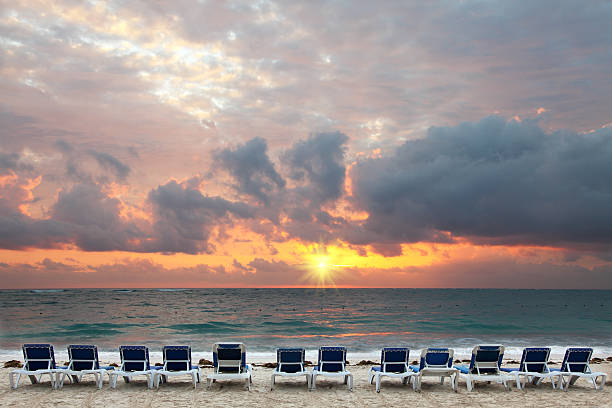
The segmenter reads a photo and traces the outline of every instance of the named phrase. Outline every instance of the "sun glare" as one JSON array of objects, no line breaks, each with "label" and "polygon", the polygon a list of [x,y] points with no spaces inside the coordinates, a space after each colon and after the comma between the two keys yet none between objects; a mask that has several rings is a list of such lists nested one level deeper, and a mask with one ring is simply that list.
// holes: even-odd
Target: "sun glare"
[{"label": "sun glare", "polygon": [[304,279],[317,287],[323,288],[336,287],[334,279],[339,277],[343,273],[342,268],[350,267],[352,265],[342,265],[337,262],[339,260],[329,255],[326,249],[319,246],[317,246],[311,253],[306,256],[306,262],[303,266],[305,270]]}]

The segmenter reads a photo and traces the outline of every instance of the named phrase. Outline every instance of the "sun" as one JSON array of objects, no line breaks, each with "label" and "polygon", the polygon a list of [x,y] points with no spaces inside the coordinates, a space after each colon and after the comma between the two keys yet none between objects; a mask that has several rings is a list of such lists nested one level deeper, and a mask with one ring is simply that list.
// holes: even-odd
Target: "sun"
[{"label": "sun", "polygon": [[306,257],[306,263],[302,265],[305,269],[304,279],[320,288],[337,287],[334,279],[343,273],[342,269],[351,266],[349,265],[341,265],[336,258],[329,255],[325,247],[321,246],[316,246]]}]

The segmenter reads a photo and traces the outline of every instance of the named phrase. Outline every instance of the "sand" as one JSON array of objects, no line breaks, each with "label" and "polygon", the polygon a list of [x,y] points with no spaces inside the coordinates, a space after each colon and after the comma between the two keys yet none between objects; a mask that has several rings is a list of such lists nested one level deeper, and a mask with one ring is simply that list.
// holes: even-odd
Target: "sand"
[{"label": "sand", "polygon": [[[597,392],[586,380],[580,379],[568,392],[552,390],[548,382],[537,388],[529,385],[526,390],[520,391],[513,387],[511,391],[505,391],[502,385],[479,383],[473,392],[467,393],[464,381],[460,381],[459,393],[452,392],[448,382],[441,386],[434,378],[424,380],[422,393],[415,393],[410,386],[402,386],[398,380],[384,380],[379,395],[367,379],[368,366],[348,366],[354,377],[354,389],[352,393],[337,379],[317,379],[317,390],[308,391],[304,379],[278,379],[274,391],[269,391],[272,368],[254,367],[252,391],[247,391],[244,384],[239,382],[217,382],[208,390],[205,381],[194,390],[186,377],[172,377],[169,383],[161,385],[159,390],[148,390],[144,379],[127,385],[120,378],[117,388],[113,390],[108,385],[106,377],[103,389],[99,390],[93,385],[93,376],[79,384],[66,384],[62,390],[52,390],[48,381],[42,384],[31,385],[27,378],[21,381],[18,390],[9,390],[8,368],[0,369],[0,406],[23,407],[97,407],[104,406],[127,407],[193,407],[197,406],[220,407],[283,407],[296,406],[329,407],[385,406],[454,407],[460,406],[531,407],[572,406],[612,407],[612,362],[591,365],[594,371],[602,371],[608,374],[607,386]],[[204,376],[213,369],[203,368]]]}]

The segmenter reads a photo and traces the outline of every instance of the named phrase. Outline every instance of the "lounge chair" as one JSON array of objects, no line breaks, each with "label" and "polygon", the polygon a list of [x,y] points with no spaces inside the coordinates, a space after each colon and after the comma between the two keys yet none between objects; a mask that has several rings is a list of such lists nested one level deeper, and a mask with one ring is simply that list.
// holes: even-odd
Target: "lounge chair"
[{"label": "lounge chair", "polygon": [[[524,388],[527,380],[538,387],[544,379],[551,378],[552,388],[556,388],[554,377],[560,377],[560,374],[552,372],[548,366],[548,361],[550,353],[550,348],[546,347],[528,347],[523,349],[521,360],[518,368],[510,368],[504,367],[500,370],[515,376],[515,382],[518,389]],[[520,380],[523,376],[523,381]]]},{"label": "lounge chair", "polygon": [[[409,349],[405,347],[384,347],[381,352],[381,365],[371,367],[368,373],[369,375],[369,383],[372,384],[375,380],[376,386],[376,392],[380,392],[381,377],[385,376],[389,377],[402,379],[404,385],[409,383],[411,378],[416,375],[410,370],[408,365],[409,353]],[[413,384],[413,389],[416,389],[414,382]]]},{"label": "lounge chair", "polygon": [[420,392],[422,383],[422,377],[427,376],[434,376],[440,378],[440,384],[443,384],[445,377],[449,377],[453,391],[458,392],[458,370],[452,366],[454,354],[454,350],[447,348],[427,348],[422,350],[419,365],[411,365],[410,368],[418,376],[415,380],[415,389]]},{"label": "lounge chair", "polygon": [[510,390],[507,383],[507,379],[513,379],[516,377],[509,377],[508,374],[501,372],[500,368],[504,352],[504,346],[497,346],[481,345],[473,348],[469,367],[460,365],[454,367],[460,371],[460,378],[465,379],[468,392],[473,390],[473,381],[480,381],[495,382],[503,384],[506,390]]},{"label": "lounge chair", "polygon": [[43,375],[49,375],[52,388],[56,387],[56,375],[57,369],[54,354],[53,346],[49,344],[23,344],[22,349],[24,357],[24,364],[23,368],[12,370],[9,374],[9,380],[11,389],[17,388],[22,375],[27,375],[32,384],[40,383]]},{"label": "lounge chair", "polygon": [[308,390],[310,387],[310,381],[311,373],[304,367],[305,351],[303,348],[279,348],[277,351],[277,366],[271,376],[271,385],[270,389],[273,390],[276,376],[287,377],[296,377],[305,376]]},{"label": "lounge chair", "polygon": [[83,375],[88,374],[93,374],[98,388],[101,389],[103,385],[103,379],[105,374],[109,374],[109,383],[110,381],[110,370],[115,369],[112,367],[101,367],[99,363],[97,347],[94,345],[69,345],[67,348],[68,352],[69,362],[68,366],[62,369],[57,371],[57,377],[56,382],[58,390],[62,388],[66,377],[77,383],[82,379]]},{"label": "lounge chair", "polygon": [[246,352],[245,345],[241,343],[217,343],[213,345],[213,359],[214,373],[207,375],[207,386],[209,389],[212,383],[221,380],[245,380],[247,384],[247,390],[251,390],[252,379],[250,366],[246,364]]},{"label": "lounge chair", "polygon": [[[607,377],[606,373],[600,372],[592,372],[589,364],[593,350],[590,348],[568,348],[566,352],[560,369],[552,369],[551,371],[559,373],[561,381],[560,384],[560,388],[566,391],[572,385],[581,377],[591,380],[596,390],[601,390],[605,385]],[[597,381],[598,377],[600,379],[599,384]],[[565,377],[569,377],[566,381]]]},{"label": "lounge chair", "polygon": [[123,377],[125,382],[129,383],[132,377],[139,376],[145,376],[147,380],[147,384],[149,388],[153,388],[153,377],[156,370],[161,369],[161,367],[154,367],[150,366],[149,351],[146,346],[120,346],[119,349],[121,361],[121,368],[110,373],[110,384],[111,388],[116,388],[117,380],[119,376]]},{"label": "lounge chair", "polygon": [[346,368],[346,347],[334,347],[324,346],[319,348],[318,357],[318,363],[311,372],[311,388],[313,391],[316,387],[316,379],[318,376],[335,377],[343,377],[344,383],[348,385],[349,390],[352,391],[353,385],[353,376]]},{"label": "lounge chair", "polygon": [[191,346],[163,346],[163,354],[164,364],[162,368],[154,372],[154,379],[155,387],[159,388],[159,382],[167,382],[167,378],[170,376],[186,375],[191,376],[194,388],[196,388],[196,384],[200,382],[202,375],[200,367],[196,365],[192,365],[191,352]]}]

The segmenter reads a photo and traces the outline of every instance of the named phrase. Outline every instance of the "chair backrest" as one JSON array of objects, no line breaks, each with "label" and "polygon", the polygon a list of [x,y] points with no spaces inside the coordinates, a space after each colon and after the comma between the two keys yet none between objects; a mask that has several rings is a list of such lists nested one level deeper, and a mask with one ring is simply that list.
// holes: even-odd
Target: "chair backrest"
[{"label": "chair backrest", "polygon": [[295,373],[304,371],[305,349],[301,348],[278,348],[277,351],[277,371],[287,373]]},{"label": "chair backrest", "polygon": [[320,371],[331,372],[340,372],[345,371],[346,361],[346,347],[337,347],[323,346],[319,348],[318,357],[318,368]]},{"label": "chair backrest", "polygon": [[453,363],[454,351],[453,349],[445,348],[427,348],[422,350],[420,360],[419,369],[421,370],[425,368],[451,368]]},{"label": "chair backrest", "polygon": [[398,373],[403,373],[408,371],[409,348],[405,347],[384,347],[381,352],[381,372]]},{"label": "chair backrest", "polygon": [[164,370],[171,371],[189,371],[191,368],[191,346],[164,346],[163,348]]},{"label": "chair backrest", "polygon": [[49,344],[23,344],[22,349],[24,357],[24,369],[30,371],[49,369],[55,369],[56,365],[53,346]]},{"label": "chair backrest", "polygon": [[97,347],[94,345],[69,345],[67,346],[69,361],[69,369],[76,371],[99,369],[99,363]]},{"label": "chair backrest", "polygon": [[145,371],[150,370],[149,353],[149,349],[145,346],[120,346],[119,348],[122,365],[121,368],[122,371]]},{"label": "chair backrest", "polygon": [[215,372],[220,373],[239,373],[244,372],[246,365],[246,349],[244,344],[240,343],[215,343],[213,346],[213,364]]},{"label": "chair backrest", "polygon": [[470,363],[470,373],[477,374],[490,374],[494,375],[500,372],[499,368],[503,359],[504,347],[497,345],[481,345],[474,347]]},{"label": "chair backrest", "polygon": [[520,371],[525,372],[534,372],[541,373],[550,372],[548,365],[548,361],[551,349],[547,347],[526,347],[523,351],[520,364]]},{"label": "chair backrest", "polygon": [[561,371],[567,372],[586,373],[591,372],[589,364],[591,357],[593,351],[592,348],[567,348],[561,367]]}]

